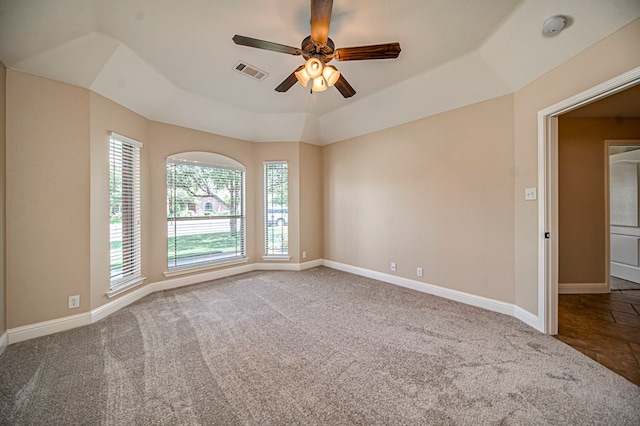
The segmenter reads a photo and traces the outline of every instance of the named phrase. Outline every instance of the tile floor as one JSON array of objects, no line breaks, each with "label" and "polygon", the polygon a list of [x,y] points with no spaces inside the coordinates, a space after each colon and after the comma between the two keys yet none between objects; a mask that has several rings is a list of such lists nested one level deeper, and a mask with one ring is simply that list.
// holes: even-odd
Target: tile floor
[{"label": "tile floor", "polygon": [[558,320],[559,330],[557,338],[631,381],[640,386],[640,285],[635,288],[632,284],[615,286],[612,281],[612,288],[625,288],[620,290],[612,290],[610,294],[560,295],[559,300]]}]

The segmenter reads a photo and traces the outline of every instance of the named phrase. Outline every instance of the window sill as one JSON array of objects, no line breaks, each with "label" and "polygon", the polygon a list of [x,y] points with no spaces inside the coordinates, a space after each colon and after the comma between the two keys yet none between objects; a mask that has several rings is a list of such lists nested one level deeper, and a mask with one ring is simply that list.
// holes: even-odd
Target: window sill
[{"label": "window sill", "polygon": [[213,262],[209,262],[196,265],[176,267],[164,272],[163,275],[166,277],[170,277],[187,274],[195,272],[213,269],[225,266],[236,265],[236,264],[247,263],[250,259],[247,257],[229,260]]},{"label": "window sill", "polygon": [[262,259],[265,261],[290,261],[291,257],[287,255],[265,255],[267,256],[262,256]]},{"label": "window sill", "polygon": [[137,287],[143,283],[146,277],[140,277],[130,281],[122,283],[114,288],[110,289],[106,294],[108,298],[112,298],[133,288]]}]

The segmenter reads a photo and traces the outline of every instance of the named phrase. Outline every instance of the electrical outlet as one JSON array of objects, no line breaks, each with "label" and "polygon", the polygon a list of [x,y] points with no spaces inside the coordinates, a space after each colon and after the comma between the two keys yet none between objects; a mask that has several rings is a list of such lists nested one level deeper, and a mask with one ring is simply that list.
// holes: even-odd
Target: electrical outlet
[{"label": "electrical outlet", "polygon": [[537,192],[535,187],[533,188],[526,188],[525,191],[525,200],[536,200],[537,196]]},{"label": "electrical outlet", "polygon": [[391,270],[392,272],[396,272],[397,271],[397,267],[396,263],[391,263]]},{"label": "electrical outlet", "polygon": [[302,257],[304,260],[307,256],[307,253],[308,252],[304,251],[302,253]]},{"label": "electrical outlet", "polygon": [[418,277],[422,277],[423,275],[423,269],[421,267],[417,267],[417,268],[416,272]]},{"label": "electrical outlet", "polygon": [[68,308],[71,309],[78,308],[80,305],[80,297],[79,295],[75,295],[73,296],[69,296],[68,301]]}]

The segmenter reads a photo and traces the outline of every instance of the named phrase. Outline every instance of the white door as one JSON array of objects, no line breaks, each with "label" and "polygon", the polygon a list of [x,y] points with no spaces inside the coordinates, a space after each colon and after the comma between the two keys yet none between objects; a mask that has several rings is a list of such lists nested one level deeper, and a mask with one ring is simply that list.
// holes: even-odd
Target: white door
[{"label": "white door", "polygon": [[[609,179],[610,185],[610,272],[612,276],[635,282],[640,283],[640,224],[639,220],[640,180],[640,151],[639,147],[614,147],[620,150],[626,148],[626,151],[610,155]],[[632,151],[628,148],[637,148]]]}]

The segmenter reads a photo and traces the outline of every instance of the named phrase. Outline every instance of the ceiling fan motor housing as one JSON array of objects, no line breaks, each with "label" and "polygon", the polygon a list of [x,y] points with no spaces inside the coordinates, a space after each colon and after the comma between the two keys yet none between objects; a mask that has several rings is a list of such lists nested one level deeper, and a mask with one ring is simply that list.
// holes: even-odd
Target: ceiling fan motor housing
[{"label": "ceiling fan motor housing", "polygon": [[321,44],[316,42],[312,40],[311,36],[307,36],[301,43],[302,56],[307,60],[312,57],[316,57],[321,60],[325,63],[327,63],[333,59],[332,55],[335,49],[335,44],[329,37],[326,44]]}]

